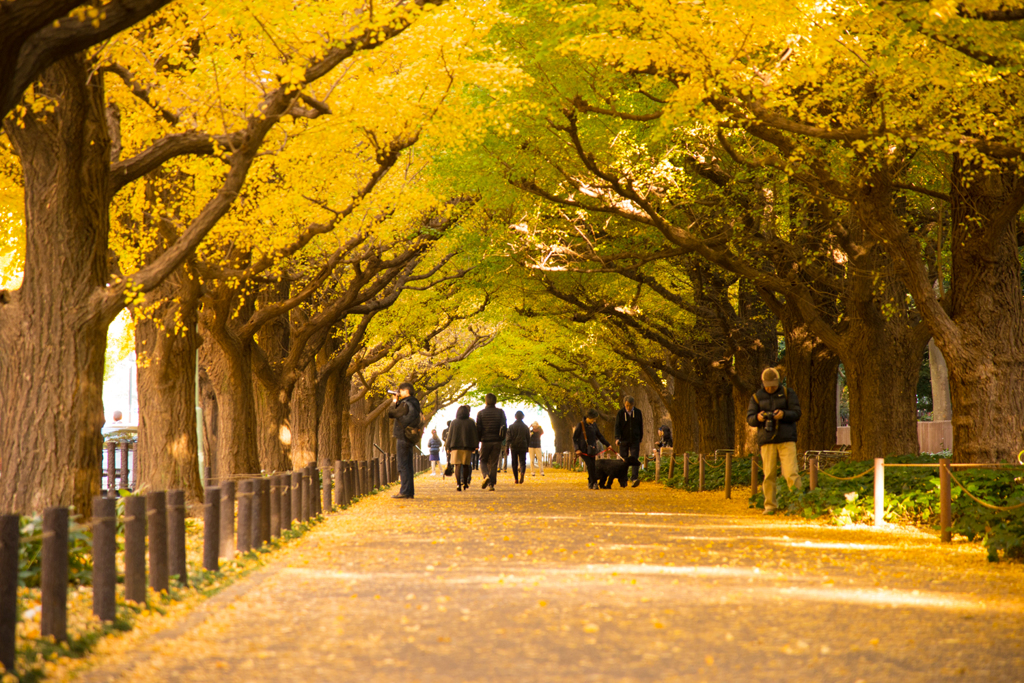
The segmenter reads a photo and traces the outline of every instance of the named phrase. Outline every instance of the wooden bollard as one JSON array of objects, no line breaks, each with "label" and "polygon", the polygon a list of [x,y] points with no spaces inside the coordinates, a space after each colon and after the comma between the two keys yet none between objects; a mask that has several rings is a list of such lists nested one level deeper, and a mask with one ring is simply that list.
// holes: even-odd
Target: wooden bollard
[{"label": "wooden bollard", "polygon": [[132,495],[125,498],[124,522],[125,530],[125,551],[124,555],[125,571],[125,599],[141,604],[146,603],[146,499],[141,496]]},{"label": "wooden bollard", "polygon": [[278,538],[281,534],[281,474],[273,474],[270,478],[270,490],[269,488],[270,502],[269,506],[270,514],[270,533],[272,538]]},{"label": "wooden bollard", "polygon": [[263,508],[263,503],[261,493],[261,478],[250,479],[251,485],[250,522],[251,526],[250,537],[251,549],[255,550],[260,548],[262,544],[261,531],[261,520]]},{"label": "wooden bollard", "polygon": [[344,485],[342,473],[342,462],[339,460],[334,460],[333,463],[334,500],[336,506],[341,507],[345,505],[344,498]]},{"label": "wooden bollard", "polygon": [[346,480],[347,502],[349,504],[358,497],[358,491],[356,477],[356,469],[357,464],[353,461],[349,460],[344,463]]},{"label": "wooden bollard", "polygon": [[167,494],[167,521],[168,575],[177,577],[178,583],[183,586],[188,586],[188,580],[186,554],[185,519],[185,496],[183,490],[169,490]]},{"label": "wooden bollard", "polygon": [[291,522],[300,522],[302,515],[301,483],[302,475],[300,471],[293,471],[291,474],[291,488],[290,492],[291,498],[291,509],[290,516]]},{"label": "wooden bollard", "polygon": [[949,466],[949,459],[940,457],[939,462],[940,486],[940,536],[941,542],[946,543],[951,542],[951,482]]},{"label": "wooden bollard", "polygon": [[120,443],[121,449],[120,474],[120,488],[127,490],[133,490],[130,484],[129,477],[129,467],[128,463],[129,457],[129,444],[126,440]]},{"label": "wooden bollard", "polygon": [[250,478],[238,482],[237,493],[238,512],[237,535],[237,552],[246,553],[252,549],[253,542],[252,535],[252,518],[253,482]]},{"label": "wooden bollard", "polygon": [[331,469],[324,468],[323,472],[322,495],[322,507],[325,512],[331,511],[333,508],[333,500],[331,484]]},{"label": "wooden bollard", "polygon": [[69,512],[67,508],[61,507],[46,508],[43,514],[41,568],[41,610],[40,633],[44,636],[51,636],[58,641],[67,641],[67,599],[69,554],[68,535]]},{"label": "wooden bollard", "polygon": [[146,495],[149,563],[149,584],[156,592],[167,591],[169,587],[168,568],[167,499],[165,491],[156,491]]},{"label": "wooden bollard", "polygon": [[262,543],[269,543],[271,539],[270,504],[270,481],[269,477],[262,477],[258,480],[259,484],[261,503],[260,528],[260,539]]},{"label": "wooden bollard", "polygon": [[671,480],[674,474],[675,459],[674,454],[669,457],[668,476]]},{"label": "wooden bollard", "polygon": [[17,605],[18,572],[20,531],[20,517],[16,514],[0,514],[0,662],[9,673],[14,671],[16,647]]},{"label": "wooden bollard", "polygon": [[222,481],[220,487],[221,495],[219,507],[220,522],[219,527],[219,557],[223,560],[231,560],[234,556],[236,551],[235,530],[235,499],[236,483],[232,481]]},{"label": "wooden bollard", "polygon": [[315,463],[310,464],[311,488],[310,494],[311,498],[311,510],[313,518],[323,513],[322,502],[322,487],[321,472]]},{"label": "wooden bollard", "polygon": [[660,480],[661,458],[660,453],[655,456],[655,482],[661,481]]},{"label": "wooden bollard", "polygon": [[108,495],[111,499],[117,496],[116,473],[117,475],[116,462],[116,443],[112,441],[105,443],[107,454],[107,487]]},{"label": "wooden bollard", "polygon": [[93,613],[102,621],[114,621],[116,614],[115,590],[117,574],[115,560],[117,547],[116,538],[116,502],[114,498],[97,496],[93,500],[92,515],[92,562]]},{"label": "wooden bollard", "polygon": [[279,485],[280,495],[280,518],[279,527],[281,535],[291,527],[291,472],[286,472],[280,475],[280,481]]},{"label": "wooden bollard", "polygon": [[699,471],[698,476],[698,492],[703,492],[705,484],[705,460],[703,454],[698,454],[698,467]]},{"label": "wooden bollard", "polygon": [[300,522],[305,523],[309,521],[310,517],[310,483],[308,469],[304,467],[300,473]]},{"label": "wooden bollard", "polygon": [[757,456],[752,454],[751,459],[751,473],[750,477],[751,493],[751,497],[756,496],[758,488],[757,471],[758,470],[756,460]]},{"label": "wooden bollard", "polygon": [[205,473],[204,482],[204,488],[212,487],[213,484],[212,467],[208,465],[204,469],[204,475]]},{"label": "wooden bollard", "polygon": [[208,487],[204,493],[204,541],[203,564],[204,569],[208,571],[218,571],[219,567],[220,539],[219,540],[221,490],[217,487]]},{"label": "wooden bollard", "polygon": [[690,464],[689,453],[684,452],[683,469],[683,476],[684,482],[688,482],[690,474]]},{"label": "wooden bollard", "polygon": [[809,490],[813,491],[817,488],[818,478],[818,461],[817,456],[812,456],[809,460]]},{"label": "wooden bollard", "polygon": [[874,458],[874,525],[881,526],[884,522],[884,458]]},{"label": "wooden bollard", "polygon": [[724,475],[725,479],[724,483],[725,495],[725,499],[731,499],[731,482],[732,460],[732,453],[726,453],[725,458],[725,464],[724,466],[725,470]]}]

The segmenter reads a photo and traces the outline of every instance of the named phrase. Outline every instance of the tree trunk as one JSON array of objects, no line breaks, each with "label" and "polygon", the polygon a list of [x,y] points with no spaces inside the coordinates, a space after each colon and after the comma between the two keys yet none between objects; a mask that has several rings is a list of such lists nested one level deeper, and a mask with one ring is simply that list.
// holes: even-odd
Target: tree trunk
[{"label": "tree trunk", "polygon": [[318,448],[319,408],[317,400],[316,381],[317,373],[315,364],[311,363],[303,372],[292,393],[291,410],[292,441],[291,448],[291,459],[293,467],[316,460],[321,467],[330,465],[333,460],[322,456],[318,457]]},{"label": "tree trunk", "polygon": [[[1021,293],[1021,274],[1017,236],[1019,227],[1017,215],[1024,200],[1024,179],[1016,168],[987,173],[976,167],[966,167],[958,157],[953,167],[951,252],[952,256],[951,289],[952,303],[949,315],[955,328],[945,325],[934,325],[935,339],[949,366],[955,462],[1014,462],[1024,446],[1024,300]],[[976,179],[972,184],[968,178],[973,174]]]},{"label": "tree trunk", "polygon": [[797,428],[797,451],[802,453],[808,450],[830,450],[836,445],[837,411],[837,376],[839,364],[839,357],[831,350],[801,322],[786,316],[783,322],[786,344],[785,371],[788,387],[795,390],[801,403],[802,415]]},{"label": "tree trunk", "polygon": [[336,372],[320,380],[324,382],[323,396],[318,425],[318,450],[322,457],[330,461],[349,458],[349,451],[344,448],[343,443],[349,438],[347,432],[347,425],[342,426],[342,401],[340,397],[347,394],[348,388],[343,395],[340,381],[344,373]]},{"label": "tree trunk", "polygon": [[200,357],[216,393],[217,407],[217,468],[219,477],[229,477],[241,474],[255,474],[260,472],[256,437],[257,433],[253,380],[248,349],[223,333],[218,334],[204,324],[203,331],[206,342],[201,346]]},{"label": "tree trunk", "polygon": [[710,454],[717,450],[733,448],[734,439],[734,417],[732,387],[720,374],[715,381],[709,382],[698,390],[696,398],[697,414],[700,436],[700,453]]},{"label": "tree trunk", "polygon": [[872,327],[864,325],[846,341],[843,359],[850,398],[851,447],[854,459],[861,460],[917,453],[916,391],[923,346],[919,347],[906,335],[898,333],[906,328],[898,323],[883,322]]},{"label": "tree trunk", "polygon": [[218,414],[215,390],[204,366],[200,362],[199,373],[199,400],[203,422],[203,451],[206,464],[211,468],[215,482],[219,475],[217,430]]},{"label": "tree trunk", "polygon": [[948,369],[943,354],[936,344],[934,338],[929,341],[928,348],[930,373],[932,392],[932,421],[948,421],[952,419],[952,412]]},{"label": "tree trunk", "polygon": [[23,285],[0,308],[0,466],[0,511],[31,513],[50,506],[74,505],[78,514],[90,516],[92,497],[99,493],[103,418],[102,389],[107,327],[110,321],[90,300],[106,285],[109,220],[107,206],[110,142],[105,120],[102,76],[87,69],[80,54],[60,60],[45,71],[35,91],[53,102],[53,112],[26,112],[19,122],[10,116],[4,126],[23,168],[25,207],[25,264]]},{"label": "tree trunk", "polygon": [[[270,389],[253,376],[252,380],[257,430],[257,443],[259,462],[263,471],[272,472],[284,472],[292,469],[291,448],[292,436],[290,420],[290,406],[284,391],[274,389]],[[294,464],[298,467],[306,465],[309,461]]]},{"label": "tree trunk", "polygon": [[697,414],[697,394],[693,385],[674,378],[669,378],[668,383],[670,397],[666,407],[671,417],[673,440],[676,451],[683,452],[697,452],[700,447],[700,432]]},{"label": "tree trunk", "polygon": [[[195,377],[197,342],[195,309],[190,306],[184,308],[170,299],[159,300],[155,309],[147,309],[145,316],[136,316],[136,351],[138,360],[139,440],[137,454],[137,479],[140,485],[152,490],[184,489],[188,506],[193,507],[203,502],[203,488],[199,468],[195,402],[196,396]],[[173,294],[176,289],[171,282],[166,282],[153,295]],[[176,322],[181,324],[181,333],[176,332]]]},{"label": "tree trunk", "polygon": [[[366,399],[363,397],[351,402],[346,401],[341,407],[343,424],[348,424],[348,440],[347,449],[350,459],[357,460],[363,460],[373,457],[373,452],[374,435],[371,431],[372,424],[367,415]],[[383,444],[378,443],[383,449]]]}]

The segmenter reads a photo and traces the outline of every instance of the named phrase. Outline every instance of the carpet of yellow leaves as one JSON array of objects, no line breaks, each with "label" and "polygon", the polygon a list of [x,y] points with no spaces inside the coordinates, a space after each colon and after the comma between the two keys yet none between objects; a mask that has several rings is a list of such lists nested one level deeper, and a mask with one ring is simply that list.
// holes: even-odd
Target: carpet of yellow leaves
[{"label": "carpet of yellow leaves", "polygon": [[721,493],[692,494],[649,484],[636,489],[588,491],[583,474],[550,471],[515,487],[510,475],[501,475],[497,491],[456,491],[451,479],[420,476],[415,501],[372,496],[335,515],[272,557],[268,564],[206,602],[185,608],[138,632],[104,642],[85,681],[307,681],[318,680],[405,681],[934,681],[938,680],[1021,681],[1024,668],[1024,572],[1019,565],[986,563],[984,551],[972,544],[941,545],[935,535],[911,528],[837,528],[800,520],[761,516],[742,500],[724,501]]}]

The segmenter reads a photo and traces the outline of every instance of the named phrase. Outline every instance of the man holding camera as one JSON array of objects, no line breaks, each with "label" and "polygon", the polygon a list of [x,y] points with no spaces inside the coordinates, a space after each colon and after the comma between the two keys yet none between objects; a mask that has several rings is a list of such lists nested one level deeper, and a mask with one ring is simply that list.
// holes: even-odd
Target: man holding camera
[{"label": "man holding camera", "polygon": [[780,386],[780,376],[776,368],[766,368],[761,375],[763,387],[752,396],[748,406],[747,421],[751,427],[756,427],[765,476],[763,490],[765,499],[764,514],[773,515],[776,511],[776,481],[779,463],[782,473],[790,488],[802,490],[802,481],[799,475],[796,448],[796,423],[802,415],[798,397],[792,389]]},{"label": "man holding camera", "polygon": [[394,419],[393,433],[397,443],[396,461],[400,480],[400,491],[392,498],[401,499],[414,499],[414,486],[413,445],[419,441],[422,435],[422,429],[420,425],[421,409],[417,398],[413,395],[414,387],[409,383],[401,383],[396,391],[387,392],[393,397],[393,404],[387,411],[388,417]]}]

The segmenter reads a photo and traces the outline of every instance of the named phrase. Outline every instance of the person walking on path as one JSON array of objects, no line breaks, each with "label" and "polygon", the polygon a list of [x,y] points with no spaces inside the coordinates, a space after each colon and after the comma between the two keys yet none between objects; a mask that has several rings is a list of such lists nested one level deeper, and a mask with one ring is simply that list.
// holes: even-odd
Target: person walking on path
[{"label": "person walking on path", "polygon": [[801,416],[801,409],[796,391],[780,386],[780,376],[777,370],[769,367],[761,373],[763,387],[753,394],[748,404],[747,421],[750,426],[757,428],[757,442],[759,443],[765,477],[763,485],[764,498],[764,515],[774,515],[777,509],[776,494],[777,465],[781,464],[782,473],[791,490],[803,490],[802,480],[798,473],[798,464],[796,451],[797,423]]},{"label": "person walking on path", "polygon": [[476,422],[478,438],[480,442],[480,467],[484,477],[483,488],[493,491],[497,478],[498,462],[502,455],[502,446],[507,430],[507,419],[504,411],[496,406],[496,396],[489,393],[485,397],[485,407],[477,413]]},{"label": "person walking on path", "polygon": [[398,499],[414,499],[414,486],[413,445],[421,439],[422,432],[420,427],[421,409],[412,384],[402,383],[394,393],[393,403],[386,415],[394,420],[393,434],[397,442],[396,457],[398,471],[401,483],[399,493],[392,497]]},{"label": "person walking on path", "polygon": [[530,430],[523,420],[525,414],[518,410],[515,414],[515,422],[508,428],[507,439],[511,453],[513,474],[517,484],[522,484],[526,471],[526,455],[529,449],[530,435]]},{"label": "person walking on path", "polygon": [[633,397],[627,395],[623,400],[623,408],[618,411],[615,424],[615,442],[619,449],[619,456],[625,463],[631,476],[633,488],[639,485],[639,472],[640,466],[639,451],[641,442],[643,438],[643,416],[640,410],[635,408],[635,401]]},{"label": "person walking on path", "polygon": [[588,489],[598,490],[596,471],[596,456],[601,450],[597,443],[608,444],[608,442],[601,433],[596,423],[598,412],[594,409],[589,409],[584,420],[577,425],[573,434],[573,443],[577,454],[585,464],[588,475]]},{"label": "person walking on path", "polygon": [[431,431],[431,437],[428,443],[429,460],[431,468],[431,476],[435,476],[441,472],[440,461],[440,449],[442,445],[442,441],[438,437],[436,429]]},{"label": "person walking on path", "polygon": [[531,476],[536,476],[534,471],[535,465],[539,467],[541,476],[544,476],[543,461],[543,456],[541,448],[541,438],[543,431],[539,423],[536,421],[530,425],[529,448],[529,460]]},{"label": "person walking on path", "polygon": [[458,492],[467,489],[471,481],[472,471],[471,463],[472,455],[478,444],[478,438],[476,424],[470,417],[470,408],[467,404],[457,408],[456,418],[449,426],[445,443],[445,447],[449,460],[455,471]]}]

